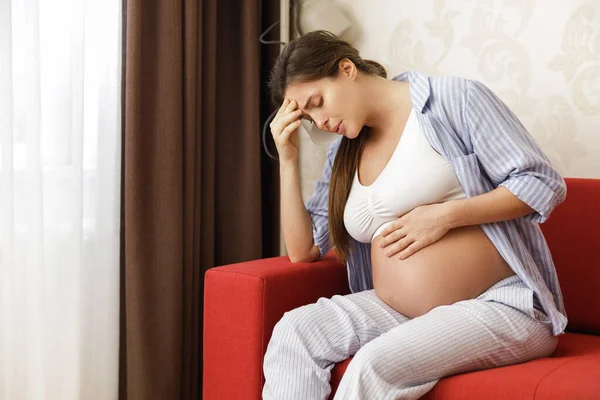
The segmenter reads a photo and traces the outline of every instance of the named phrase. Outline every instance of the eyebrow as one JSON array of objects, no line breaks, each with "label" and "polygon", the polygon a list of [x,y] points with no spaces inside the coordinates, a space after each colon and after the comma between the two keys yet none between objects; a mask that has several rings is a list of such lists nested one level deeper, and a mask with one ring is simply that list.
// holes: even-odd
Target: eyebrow
[{"label": "eyebrow", "polygon": [[306,102],[306,103],[303,108],[305,109],[309,107],[308,106],[313,95],[310,95]]}]

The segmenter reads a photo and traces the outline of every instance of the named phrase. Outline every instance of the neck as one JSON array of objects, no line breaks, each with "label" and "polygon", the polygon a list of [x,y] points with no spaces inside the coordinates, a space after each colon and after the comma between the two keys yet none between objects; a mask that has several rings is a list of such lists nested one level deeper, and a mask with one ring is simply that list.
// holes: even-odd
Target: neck
[{"label": "neck", "polygon": [[394,81],[380,77],[367,76],[365,83],[365,99],[369,99],[366,118],[365,125],[369,127],[370,136],[374,138],[384,135],[398,121],[412,108],[412,102],[410,97],[409,84],[407,81]]}]

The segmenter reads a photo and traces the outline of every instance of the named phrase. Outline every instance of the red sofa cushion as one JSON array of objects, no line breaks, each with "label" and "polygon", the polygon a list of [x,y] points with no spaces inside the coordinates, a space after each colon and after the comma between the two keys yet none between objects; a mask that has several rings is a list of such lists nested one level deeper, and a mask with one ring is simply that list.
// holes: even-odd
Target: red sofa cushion
[{"label": "red sofa cushion", "polygon": [[[423,400],[460,400],[503,399],[517,400],[524,399],[562,400],[569,399],[585,400],[600,399],[600,336],[570,333],[559,336],[559,342],[556,350],[552,357],[542,358],[528,362],[509,366],[483,370],[446,377],[440,380],[432,390],[422,397]],[[337,364],[332,371],[331,383],[332,387],[331,400],[351,359]]]}]

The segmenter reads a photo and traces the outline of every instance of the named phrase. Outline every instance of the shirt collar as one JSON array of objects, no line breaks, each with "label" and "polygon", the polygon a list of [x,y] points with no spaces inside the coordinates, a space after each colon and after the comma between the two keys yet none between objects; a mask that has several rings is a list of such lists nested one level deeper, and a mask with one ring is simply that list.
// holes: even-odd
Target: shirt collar
[{"label": "shirt collar", "polygon": [[430,83],[428,77],[416,71],[406,71],[392,78],[392,80],[399,81],[408,81],[411,99],[414,106],[421,114],[430,96]]}]

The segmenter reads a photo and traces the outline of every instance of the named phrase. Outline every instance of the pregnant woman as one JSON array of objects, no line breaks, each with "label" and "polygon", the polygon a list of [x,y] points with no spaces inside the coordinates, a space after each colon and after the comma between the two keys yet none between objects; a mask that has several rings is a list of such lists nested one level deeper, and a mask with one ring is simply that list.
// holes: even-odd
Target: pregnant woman
[{"label": "pregnant woman", "polygon": [[[335,399],[416,399],[426,394],[444,376],[523,362],[552,354],[568,320],[551,255],[539,227],[566,195],[565,183],[523,125],[498,97],[480,82],[456,77],[428,77],[412,70],[390,79],[381,65],[361,58],[356,49],[329,32],[317,30],[292,41],[284,48],[271,73],[270,88],[274,101],[281,106],[270,127],[280,155],[282,228],[291,262],[313,262],[332,249],[347,266],[351,295],[335,296],[286,312],[273,331],[264,360],[264,399],[327,399],[330,393],[330,372],[334,364],[354,355],[335,394]],[[323,174],[306,207],[302,201],[298,175],[297,132],[301,119],[309,119],[321,129],[341,135],[329,148]]]}]

